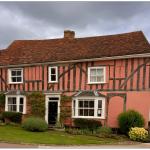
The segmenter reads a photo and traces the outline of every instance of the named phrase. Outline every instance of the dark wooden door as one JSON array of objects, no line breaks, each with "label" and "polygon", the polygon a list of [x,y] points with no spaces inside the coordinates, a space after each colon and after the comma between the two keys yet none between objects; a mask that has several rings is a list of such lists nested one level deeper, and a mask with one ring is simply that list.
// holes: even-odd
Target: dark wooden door
[{"label": "dark wooden door", "polygon": [[56,124],[57,118],[58,112],[57,114],[58,110],[58,102],[49,102],[48,107],[48,123],[50,124],[54,124],[52,125]]}]

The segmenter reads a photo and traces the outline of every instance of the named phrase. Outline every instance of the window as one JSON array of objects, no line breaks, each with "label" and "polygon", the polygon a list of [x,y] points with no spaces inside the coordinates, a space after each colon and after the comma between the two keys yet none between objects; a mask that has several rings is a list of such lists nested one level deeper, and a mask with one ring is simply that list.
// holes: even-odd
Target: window
[{"label": "window", "polygon": [[80,100],[79,98],[78,103],[78,110],[79,112],[78,111],[79,116],[94,116],[94,100]]},{"label": "window", "polygon": [[93,97],[91,98],[75,98],[73,99],[72,108],[72,113],[73,111],[72,116],[75,118],[100,118],[104,119],[105,115],[105,98],[101,97],[97,98],[99,97]]},{"label": "window", "polygon": [[56,67],[49,67],[49,82],[51,83],[55,82],[53,83],[58,82],[58,68]]},{"label": "window", "polygon": [[105,67],[89,67],[88,70],[88,83],[90,84],[105,83],[106,81],[105,82],[106,78],[106,74]]},{"label": "window", "polygon": [[17,83],[15,84],[22,83],[23,83],[23,69],[9,69],[8,72],[9,79],[9,83],[12,84],[12,83],[14,84]]},{"label": "window", "polygon": [[16,97],[8,97],[8,111],[12,111],[16,112],[17,110],[17,108]]},{"label": "window", "polygon": [[25,96],[20,96],[16,95],[18,96],[6,96],[5,111],[16,112],[20,112],[24,114],[25,114],[26,110],[26,105],[25,104],[26,100]]},{"label": "window", "polygon": [[19,112],[23,112],[24,100],[23,96],[22,98],[21,96],[19,99]]}]

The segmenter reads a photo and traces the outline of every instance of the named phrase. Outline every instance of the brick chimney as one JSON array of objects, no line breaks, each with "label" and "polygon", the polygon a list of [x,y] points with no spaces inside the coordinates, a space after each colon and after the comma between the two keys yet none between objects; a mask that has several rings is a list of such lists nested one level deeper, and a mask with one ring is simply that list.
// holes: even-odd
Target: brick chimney
[{"label": "brick chimney", "polygon": [[75,32],[70,30],[65,30],[64,33],[64,38],[69,39],[74,39],[75,37]]}]

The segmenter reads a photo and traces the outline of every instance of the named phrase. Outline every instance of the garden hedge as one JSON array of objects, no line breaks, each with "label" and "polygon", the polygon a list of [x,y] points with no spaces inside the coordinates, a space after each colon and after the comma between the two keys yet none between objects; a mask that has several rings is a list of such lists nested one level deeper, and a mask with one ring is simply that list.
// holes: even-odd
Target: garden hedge
[{"label": "garden hedge", "polygon": [[74,119],[74,125],[79,128],[82,129],[87,129],[94,130],[102,126],[101,122],[99,120],[87,119]]},{"label": "garden hedge", "polygon": [[22,119],[22,113],[18,112],[13,112],[5,111],[7,112],[3,112],[2,115],[3,118],[6,119],[10,120],[12,122],[17,123],[21,123]]}]

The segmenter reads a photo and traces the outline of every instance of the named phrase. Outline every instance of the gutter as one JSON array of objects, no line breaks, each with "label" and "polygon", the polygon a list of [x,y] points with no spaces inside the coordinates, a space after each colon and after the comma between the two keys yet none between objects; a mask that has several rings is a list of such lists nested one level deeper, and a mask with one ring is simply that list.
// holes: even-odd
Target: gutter
[{"label": "gutter", "polygon": [[45,65],[50,64],[48,65],[63,64],[70,63],[85,62],[93,61],[106,60],[111,60],[124,59],[133,58],[150,57],[150,53],[143,53],[145,54],[141,54],[125,55],[121,56],[105,57],[99,58],[83,59],[74,60],[64,61],[49,62],[39,63],[30,63],[26,64],[12,65],[4,65],[0,66],[0,68],[11,67],[21,67],[32,66],[41,65]]}]

